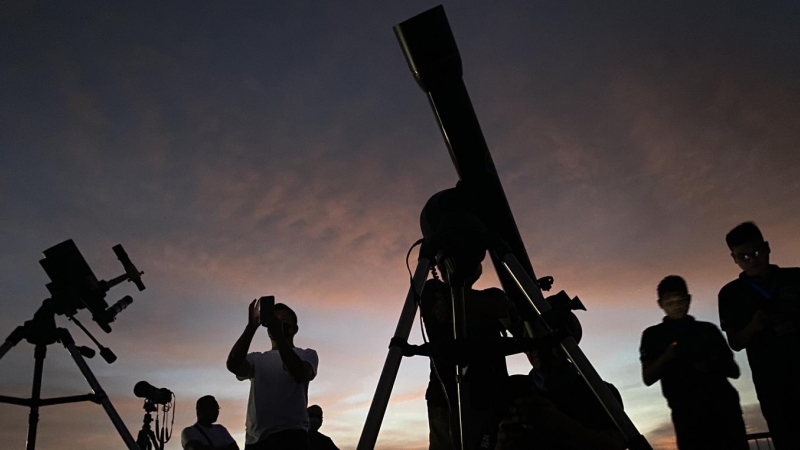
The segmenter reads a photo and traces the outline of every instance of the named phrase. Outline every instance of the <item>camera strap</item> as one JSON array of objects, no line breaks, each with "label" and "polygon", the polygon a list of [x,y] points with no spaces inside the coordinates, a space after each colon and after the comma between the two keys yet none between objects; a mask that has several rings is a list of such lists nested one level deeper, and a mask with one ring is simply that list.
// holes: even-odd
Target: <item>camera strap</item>
[{"label": "camera strap", "polygon": [[208,442],[209,446],[214,446],[214,444],[210,438],[208,436],[202,429],[199,425],[200,424],[195,424],[194,427],[195,428],[203,435]]}]

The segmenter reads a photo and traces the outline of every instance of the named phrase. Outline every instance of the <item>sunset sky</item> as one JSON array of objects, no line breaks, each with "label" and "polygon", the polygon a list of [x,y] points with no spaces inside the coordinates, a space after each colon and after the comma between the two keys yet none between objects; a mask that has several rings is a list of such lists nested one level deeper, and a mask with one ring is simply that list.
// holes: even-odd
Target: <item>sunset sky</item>
[{"label": "sunset sky", "polygon": [[[135,299],[105,335],[82,310],[77,317],[120,358],[111,366],[98,357],[88,362],[134,437],[142,425],[142,401],[131,392],[140,379],[174,391],[178,400],[171,450],[180,449],[179,430],[194,423],[194,403],[201,395],[214,394],[223,406],[219,419],[243,447],[248,382],[239,382],[224,367],[225,357],[245,326],[249,300],[269,293],[297,310],[300,329],[295,344],[319,351],[319,372],[309,389],[309,401],[325,409],[323,431],[345,450],[356,446],[408,287],[405,253],[420,236],[419,213],[429,196],[456,184],[457,176],[425,96],[412,78],[391,27],[439,3],[430,1],[55,2],[13,1],[0,4],[0,328],[3,338],[31,317],[48,294],[40,252],[66,239],[74,240],[99,279],[110,279],[123,272],[110,247],[121,243],[144,275],[145,291],[139,293],[129,282],[108,292],[109,303],[129,294]],[[669,410],[658,386],[643,386],[637,349],[642,330],[661,321],[654,288],[665,275],[680,274],[689,282],[694,317],[717,324],[716,293],[739,273],[724,243],[724,234],[741,221],[755,220],[771,244],[773,263],[800,265],[800,8],[796,2],[689,2],[452,1],[444,5],[462,56],[466,85],[537,276],[554,275],[557,288],[580,297],[589,310],[578,314],[584,328],[581,346],[602,377],[620,389],[628,415],[656,449],[675,448]],[[426,358],[404,359],[377,444],[380,449],[427,449]],[[124,447],[102,407],[87,402],[42,408],[37,449]],[[43,397],[87,394],[90,388],[65,350],[52,344],[45,363]],[[30,397],[34,348],[23,341],[0,360],[0,395]],[[11,449],[25,446],[28,408],[0,403],[0,442]],[[744,374],[735,381],[750,431],[765,431],[744,353],[735,354]],[[92,342],[61,315],[56,319],[84,346]],[[510,373],[526,373],[531,368],[524,358],[512,357]],[[260,330],[252,349],[268,349],[267,331]],[[481,287],[497,285],[489,266]],[[422,342],[418,324],[409,341]]]}]

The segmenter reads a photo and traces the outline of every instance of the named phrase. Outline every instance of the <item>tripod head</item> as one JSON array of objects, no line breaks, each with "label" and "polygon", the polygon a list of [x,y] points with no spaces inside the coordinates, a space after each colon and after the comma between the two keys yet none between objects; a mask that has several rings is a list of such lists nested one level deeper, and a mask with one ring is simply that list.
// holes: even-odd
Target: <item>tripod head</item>
[{"label": "tripod head", "polygon": [[81,309],[87,309],[91,312],[93,320],[107,333],[111,332],[110,323],[114,321],[117,314],[132,302],[132,298],[128,295],[111,306],[105,301],[106,292],[112,287],[125,280],[134,282],[140,292],[146,288],[140,278],[143,272],[138,271],[121,245],[114,246],[113,250],[123,266],[125,273],[108,281],[98,280],[72,240],[67,240],[44,251],[45,258],[39,262],[52,281],[46,285],[52,296],[53,304],[51,309],[56,314],[72,317]]}]

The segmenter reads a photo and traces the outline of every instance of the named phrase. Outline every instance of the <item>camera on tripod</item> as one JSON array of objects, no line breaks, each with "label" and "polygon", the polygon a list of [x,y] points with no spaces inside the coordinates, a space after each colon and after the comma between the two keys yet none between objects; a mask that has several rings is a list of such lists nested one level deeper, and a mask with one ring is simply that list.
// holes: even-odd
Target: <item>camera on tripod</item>
[{"label": "camera on tripod", "polygon": [[165,388],[157,388],[145,381],[139,381],[134,388],[134,393],[136,397],[145,399],[146,401],[155,405],[162,404],[167,404],[171,402],[174,394],[169,390]]},{"label": "camera on tripod", "polygon": [[[157,388],[145,381],[139,381],[134,387],[134,393],[136,397],[145,399],[143,407],[145,414],[143,420],[143,425],[138,434],[136,442],[139,450],[163,450],[165,443],[170,440],[172,433],[172,426],[174,423],[174,416],[175,396],[169,389],[163,388]],[[151,413],[156,412],[155,426],[157,433],[152,429],[150,425],[153,421]],[[163,416],[163,420],[159,420],[159,405]],[[171,411],[172,423],[168,423],[168,417]]]}]

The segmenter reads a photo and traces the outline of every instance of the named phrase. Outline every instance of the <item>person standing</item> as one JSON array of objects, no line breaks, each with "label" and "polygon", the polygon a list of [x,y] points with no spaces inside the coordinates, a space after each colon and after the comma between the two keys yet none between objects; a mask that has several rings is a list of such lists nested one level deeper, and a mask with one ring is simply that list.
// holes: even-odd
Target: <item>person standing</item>
[{"label": "person standing", "polygon": [[[469,425],[463,427],[464,448],[494,448],[500,418],[497,414],[498,393],[508,375],[505,357],[499,354],[474,356],[469,362],[465,381],[468,385],[466,400],[469,407],[462,406],[462,414],[467,417]],[[459,420],[457,383],[456,379],[457,361],[454,352],[444,354],[435,354],[431,356],[429,381],[425,396],[427,404],[429,425],[429,450],[450,450],[457,446],[458,438],[455,434],[452,425]],[[512,306],[502,290],[495,288],[480,290],[473,289],[474,284],[482,274],[482,264],[466,260],[458,260],[455,264],[466,276],[463,283],[467,335],[474,341],[488,341],[501,336],[505,328],[502,322],[509,319]],[[420,310],[431,344],[438,345],[454,342],[454,322],[450,281],[443,263],[438,267],[447,282],[434,278],[425,282],[420,301]]]},{"label": "person standing", "polygon": [[756,391],[762,412],[771,433],[774,446],[778,449],[800,449],[800,409],[800,392],[795,385],[800,378],[800,312],[800,268],[783,268],[770,264],[771,248],[754,222],[746,222],[737,226],[726,235],[726,242],[734,261],[742,271],[738,278],[728,283],[720,290],[718,299],[721,327],[726,332],[730,347],[736,351],[746,350]]},{"label": "person standing", "polygon": [[738,394],[727,378],[738,378],[741,372],[719,329],[712,323],[698,321],[688,314],[691,299],[684,279],[676,274],[664,278],[657,287],[658,303],[666,315],[660,324],[647,328],[642,335],[640,350],[643,382],[649,386],[660,380],[663,394],[671,409],[677,444],[680,450],[744,450],[749,449]]},{"label": "person standing", "polygon": [[245,450],[264,450],[281,449],[304,450],[308,449],[308,437],[309,421],[307,409],[308,383],[316,377],[319,358],[315,350],[295,347],[293,340],[299,329],[297,316],[293,310],[281,303],[274,304],[273,316],[266,319],[272,349],[266,352],[248,352],[253,338],[260,325],[258,301],[254,300],[248,307],[248,322],[243,333],[231,349],[226,364],[229,371],[236,375],[238,380],[250,380],[250,390],[247,409]]}]

